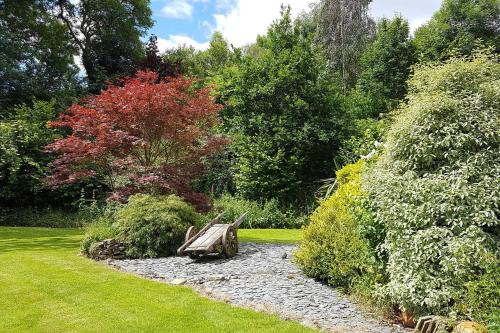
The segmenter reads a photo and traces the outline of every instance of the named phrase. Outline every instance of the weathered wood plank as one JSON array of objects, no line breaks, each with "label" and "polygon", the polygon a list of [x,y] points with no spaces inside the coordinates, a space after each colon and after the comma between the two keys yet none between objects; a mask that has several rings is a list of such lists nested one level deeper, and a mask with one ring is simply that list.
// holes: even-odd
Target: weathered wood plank
[{"label": "weathered wood plank", "polygon": [[184,243],[176,252],[180,255],[184,254],[184,252],[193,242],[197,240],[199,236],[204,234],[211,226],[215,224],[220,220],[224,213],[225,212],[222,212],[214,219],[208,223],[193,237],[187,242]]},{"label": "weathered wood plank", "polygon": [[213,233],[212,233],[203,240],[199,246],[199,247],[203,248],[203,247],[207,248],[211,246],[215,243],[221,238],[224,231],[227,226],[228,225],[216,225],[213,227],[214,231]]},{"label": "weathered wood plank", "polygon": [[221,224],[215,224],[209,229],[201,236],[190,245],[186,250],[204,250],[206,249],[222,235],[223,229],[225,225]]}]

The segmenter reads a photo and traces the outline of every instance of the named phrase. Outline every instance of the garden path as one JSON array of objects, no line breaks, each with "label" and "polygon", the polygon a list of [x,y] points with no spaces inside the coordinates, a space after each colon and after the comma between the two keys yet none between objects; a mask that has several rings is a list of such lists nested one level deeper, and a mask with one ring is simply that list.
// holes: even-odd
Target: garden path
[{"label": "garden path", "polygon": [[361,333],[392,333],[409,332],[401,327],[377,320],[374,316],[362,311],[357,305],[334,289],[305,276],[291,261],[294,245],[274,244],[247,244],[240,244],[240,250],[237,256],[228,260],[219,258],[206,258],[193,261],[186,257],[173,257],[153,259],[127,260],[108,260],[109,264],[123,270],[149,278],[176,283],[184,283],[211,297],[224,300],[236,305],[278,314],[282,318],[296,320],[307,326],[314,326],[326,331]]}]

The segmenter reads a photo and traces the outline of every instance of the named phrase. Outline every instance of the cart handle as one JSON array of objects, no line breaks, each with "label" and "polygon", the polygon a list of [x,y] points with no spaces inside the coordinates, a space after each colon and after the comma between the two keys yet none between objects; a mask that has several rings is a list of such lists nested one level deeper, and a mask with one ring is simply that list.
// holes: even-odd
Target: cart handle
[{"label": "cart handle", "polygon": [[231,224],[231,226],[233,226],[236,230],[239,227],[244,220],[247,214],[248,214],[248,210],[247,212],[243,213],[238,219]]}]

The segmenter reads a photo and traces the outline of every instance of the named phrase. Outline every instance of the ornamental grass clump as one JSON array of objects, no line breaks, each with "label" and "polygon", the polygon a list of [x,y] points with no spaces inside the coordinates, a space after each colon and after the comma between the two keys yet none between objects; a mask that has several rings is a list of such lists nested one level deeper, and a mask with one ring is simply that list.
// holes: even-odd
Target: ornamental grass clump
[{"label": "ornamental grass clump", "polygon": [[[394,122],[388,133],[385,149],[366,178],[370,201],[377,212],[377,220],[384,225],[387,232],[385,243],[388,256],[387,271],[389,282],[378,289],[379,295],[415,316],[422,314],[451,314],[480,320],[495,310],[495,303],[500,297],[500,288],[482,278],[491,272],[491,267],[498,267],[499,254],[500,176],[500,68],[497,57],[487,50],[478,52],[472,58],[454,58],[442,64],[431,64],[418,66],[409,84],[408,102],[401,106],[394,117]],[[476,305],[477,298],[485,300],[481,307]]]}]

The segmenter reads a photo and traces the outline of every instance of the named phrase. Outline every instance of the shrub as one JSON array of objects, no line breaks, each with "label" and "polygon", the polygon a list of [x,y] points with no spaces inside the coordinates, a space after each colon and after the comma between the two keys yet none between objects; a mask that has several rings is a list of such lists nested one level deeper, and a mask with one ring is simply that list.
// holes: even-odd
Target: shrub
[{"label": "shrub", "polygon": [[43,180],[47,169],[47,165],[53,158],[42,148],[57,137],[57,130],[47,128],[47,123],[55,118],[54,101],[50,102],[38,101],[34,100],[33,106],[22,105],[15,108],[15,112],[8,120],[0,121],[0,201],[4,204],[9,203],[13,205],[30,204],[40,196],[44,196]]},{"label": "shrub", "polygon": [[247,211],[246,217],[241,226],[243,228],[260,228],[264,229],[269,228],[299,228],[307,222],[307,218],[296,214],[290,211],[282,211],[279,206],[277,200],[273,199],[260,203],[253,201],[228,195],[224,195],[214,201],[214,210],[208,217],[214,217],[220,212],[225,211],[222,220],[226,223],[231,223]]},{"label": "shrub", "polygon": [[460,315],[472,314],[478,318],[477,310],[460,300],[474,289],[474,299],[487,299],[491,293],[488,288],[470,288],[482,280],[487,271],[487,257],[498,263],[499,247],[498,235],[500,196],[500,96],[500,65],[495,57],[484,51],[469,59],[452,59],[441,65],[423,65],[417,68],[410,82],[408,102],[396,113],[393,125],[387,135],[386,147],[367,179],[367,188],[379,222],[384,224],[387,231],[386,244],[388,255],[388,283],[378,290],[381,296],[415,314],[448,314],[456,303],[465,304]]},{"label": "shrub", "polygon": [[84,238],[81,244],[81,252],[86,255],[89,255],[93,245],[106,239],[117,238],[117,230],[113,227],[111,219],[103,217],[92,223],[87,226]]},{"label": "shrub", "polygon": [[[360,161],[355,164],[347,165],[336,173],[338,187],[332,196],[323,201],[310,218],[310,224],[303,229],[303,239],[299,245],[299,250],[295,255],[295,260],[307,275],[323,280],[332,285],[350,290],[358,282],[366,285],[368,276],[368,284],[373,284],[378,269],[378,265],[375,248],[378,244],[371,244],[362,232],[369,235],[374,223],[368,222],[373,220],[371,213],[364,208],[363,201],[365,194],[361,188],[361,174],[366,162]],[[366,223],[365,227],[360,223]]]},{"label": "shrub", "polygon": [[167,256],[174,254],[177,249],[181,244],[185,236],[187,229],[192,225],[200,226],[202,221],[200,216],[191,206],[175,195],[163,196],[156,197],[142,194],[138,194],[130,197],[128,203],[116,213],[116,222],[113,224],[116,229],[118,239],[128,244],[128,256],[135,258]]}]

